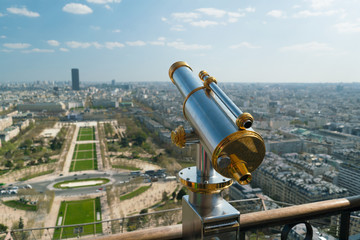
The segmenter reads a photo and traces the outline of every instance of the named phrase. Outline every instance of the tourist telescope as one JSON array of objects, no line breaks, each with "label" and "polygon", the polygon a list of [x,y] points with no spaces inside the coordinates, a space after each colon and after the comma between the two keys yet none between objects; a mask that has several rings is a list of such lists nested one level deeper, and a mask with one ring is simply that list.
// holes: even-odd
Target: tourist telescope
[{"label": "tourist telescope", "polygon": [[186,130],[180,125],[171,135],[173,143],[182,148],[187,144],[197,144],[197,153],[196,166],[184,169],[179,172],[180,182],[190,190],[190,194],[183,197],[182,210],[183,239],[238,239],[240,231],[240,213],[220,196],[220,192],[229,187],[233,182],[232,178],[241,184],[248,184],[251,180],[251,174],[261,163],[265,155],[265,146],[262,137],[252,129],[253,118],[250,114],[241,111],[218,86],[215,78],[210,76],[207,72],[201,71],[198,78],[186,62],[176,62],[169,68],[169,76],[184,98],[183,109],[183,116],[189,121],[193,128],[192,130]]}]

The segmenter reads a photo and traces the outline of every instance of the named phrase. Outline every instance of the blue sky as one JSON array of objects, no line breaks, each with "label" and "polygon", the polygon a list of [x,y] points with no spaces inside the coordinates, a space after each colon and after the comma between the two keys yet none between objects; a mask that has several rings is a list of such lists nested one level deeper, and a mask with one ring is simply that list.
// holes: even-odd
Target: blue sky
[{"label": "blue sky", "polygon": [[113,78],[118,82],[149,81],[170,81],[168,77],[168,69],[174,61],[184,60],[190,64],[196,73],[204,69],[220,81],[227,82],[359,82],[360,78],[359,56],[360,36],[360,0],[354,0],[206,0],[70,0],[0,0],[0,83],[8,82],[53,81],[70,81],[70,68],[79,68],[81,82],[110,82]]}]

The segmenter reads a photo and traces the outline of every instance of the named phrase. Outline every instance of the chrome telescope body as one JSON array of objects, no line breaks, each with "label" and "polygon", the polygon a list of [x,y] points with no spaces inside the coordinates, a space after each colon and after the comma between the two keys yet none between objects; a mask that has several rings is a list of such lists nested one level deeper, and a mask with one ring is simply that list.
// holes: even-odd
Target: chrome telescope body
[{"label": "chrome telescope body", "polygon": [[188,133],[182,129],[178,129],[172,133],[172,139],[174,143],[183,148],[188,140],[193,139],[193,134],[197,135],[203,147],[208,154],[212,166],[218,173],[227,178],[233,178],[241,184],[248,184],[251,180],[251,172],[255,170],[261,163],[265,155],[265,146],[262,137],[251,128],[253,121],[252,116],[248,113],[243,113],[218,86],[216,80],[204,71],[200,71],[199,78],[194,75],[189,65],[184,62],[176,62],[169,68],[169,76],[184,98],[183,109],[184,117],[190,122],[194,129],[194,133]]}]

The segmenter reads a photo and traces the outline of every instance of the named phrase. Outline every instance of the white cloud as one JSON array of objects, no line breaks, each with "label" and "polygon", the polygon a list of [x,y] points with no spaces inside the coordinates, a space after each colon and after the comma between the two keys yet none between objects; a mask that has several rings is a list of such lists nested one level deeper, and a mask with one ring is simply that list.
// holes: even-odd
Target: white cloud
[{"label": "white cloud", "polygon": [[243,17],[246,15],[244,13],[234,12],[229,12],[227,13],[229,17],[240,18],[238,17]]},{"label": "white cloud", "polygon": [[301,8],[301,6],[299,5],[295,5],[291,8],[296,9]]},{"label": "white cloud", "polygon": [[89,7],[87,5],[76,3],[69,3],[64,6],[62,10],[69,13],[76,14],[89,14],[93,12],[93,10]]},{"label": "white cloud", "polygon": [[241,42],[241,43],[234,45],[230,46],[231,49],[236,49],[245,47],[246,48],[254,49],[261,48],[260,46],[257,46],[247,42]]},{"label": "white cloud", "polygon": [[1,49],[3,50],[0,50],[2,52],[4,52],[9,53],[14,51],[12,50],[6,49]]},{"label": "white cloud", "polygon": [[142,41],[138,40],[140,41],[126,42],[127,45],[132,46],[144,46],[147,44],[143,41]]},{"label": "white cloud", "polygon": [[85,0],[90,3],[101,4],[115,3],[119,3],[122,1],[120,0]]},{"label": "white cloud", "polygon": [[269,12],[268,11],[267,15],[272,17],[279,18],[286,18],[286,15],[283,11],[279,10],[273,10]]},{"label": "white cloud", "polygon": [[173,31],[185,31],[185,29],[183,25],[175,25],[171,27],[170,30]]},{"label": "white cloud", "polygon": [[201,8],[196,10],[204,14],[218,18],[220,18],[224,16],[227,12],[223,10],[214,8]]},{"label": "white cloud", "polygon": [[33,53],[31,52],[40,53],[52,53],[55,51],[52,49],[45,49],[33,48],[35,49],[21,51],[24,53]]},{"label": "white cloud", "polygon": [[337,30],[338,32],[343,33],[356,33],[360,32],[360,20],[359,18],[357,22],[344,22],[336,24],[334,26]]},{"label": "white cloud", "polygon": [[0,13],[0,17],[4,17],[5,15],[6,14]]},{"label": "white cloud", "polygon": [[193,26],[200,27],[204,27],[202,28],[210,26],[215,26],[219,24],[218,22],[206,20],[202,20],[202,21],[193,22],[189,23]]},{"label": "white cloud", "polygon": [[106,41],[105,46],[107,49],[120,48],[124,47],[125,45],[119,42],[107,42]]},{"label": "white cloud", "polygon": [[99,26],[90,26],[91,29],[97,31],[101,29]]},{"label": "white cloud", "polygon": [[51,46],[59,46],[60,44],[58,41],[54,40],[48,40],[47,43]]},{"label": "white cloud", "polygon": [[177,48],[175,49],[184,50],[200,50],[211,49],[211,45],[207,45],[191,44],[186,44],[182,41],[179,40],[177,41],[167,43],[167,46]]},{"label": "white cloud", "polygon": [[162,21],[166,22],[167,20],[167,18],[163,17],[161,17],[161,21]]},{"label": "white cloud", "polygon": [[157,46],[164,46],[165,44],[165,42],[161,41],[153,41],[149,42],[149,44]]},{"label": "white cloud", "polygon": [[22,15],[28,17],[39,17],[40,15],[39,13],[30,11],[25,7],[20,8],[10,7],[12,8],[7,8],[7,10],[8,12],[13,14]]},{"label": "white cloud", "polygon": [[107,4],[105,6],[106,9],[111,10],[113,9]]},{"label": "white cloud", "polygon": [[159,46],[164,46],[165,44],[165,42],[166,38],[164,37],[160,37],[156,40],[158,41],[153,41],[149,42],[149,44]]},{"label": "white cloud", "polygon": [[200,14],[191,12],[184,12],[180,13],[172,13],[172,17],[177,20],[185,22],[190,22],[194,20],[195,19],[196,19],[200,18]]},{"label": "white cloud", "polygon": [[71,48],[87,48],[91,46],[92,46],[92,44],[88,42],[82,42],[72,41],[68,41],[70,42],[66,42],[66,45]]},{"label": "white cloud", "polygon": [[91,43],[92,45],[93,46],[98,49],[102,48],[104,46],[102,45],[97,42],[93,42]]},{"label": "white cloud", "polygon": [[228,21],[229,23],[233,23],[238,21],[240,17],[244,17],[246,15],[245,13],[233,12],[227,12],[228,17],[229,15]]},{"label": "white cloud", "polygon": [[315,17],[322,16],[332,16],[338,14],[339,14],[345,15],[345,11],[344,9],[340,9],[338,10],[320,11],[311,11],[307,10],[301,11],[295,14],[294,17],[297,18]]},{"label": "white cloud", "polygon": [[8,38],[4,35],[1,35],[0,38],[1,39],[3,39]]},{"label": "white cloud", "polygon": [[320,9],[325,8],[331,6],[334,1],[335,0],[308,0],[306,1],[310,2],[310,6],[314,9]]},{"label": "white cloud", "polygon": [[67,52],[70,51],[66,48],[60,48],[59,50],[63,52]]},{"label": "white cloud", "polygon": [[245,8],[245,11],[248,12],[255,12],[256,10],[257,9],[250,7]]},{"label": "white cloud", "polygon": [[115,29],[111,32],[116,33],[120,33],[122,31],[119,29]]},{"label": "white cloud", "polygon": [[306,43],[302,44],[298,44],[289,46],[286,46],[279,49],[282,51],[287,51],[304,52],[323,52],[335,50],[327,44],[325,43],[320,43],[315,41],[313,42]]},{"label": "white cloud", "polygon": [[27,48],[31,46],[31,44],[25,43],[6,43],[2,45],[5,46],[3,47],[14,49],[23,49]]}]

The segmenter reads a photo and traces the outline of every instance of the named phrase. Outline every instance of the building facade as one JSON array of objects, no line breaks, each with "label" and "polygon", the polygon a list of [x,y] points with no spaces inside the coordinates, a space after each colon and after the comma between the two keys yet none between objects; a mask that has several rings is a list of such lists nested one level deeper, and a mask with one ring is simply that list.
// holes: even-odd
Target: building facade
[{"label": "building facade", "polygon": [[74,69],[76,68],[72,69],[71,68],[72,78],[72,90],[80,90],[79,72],[79,69]]}]

